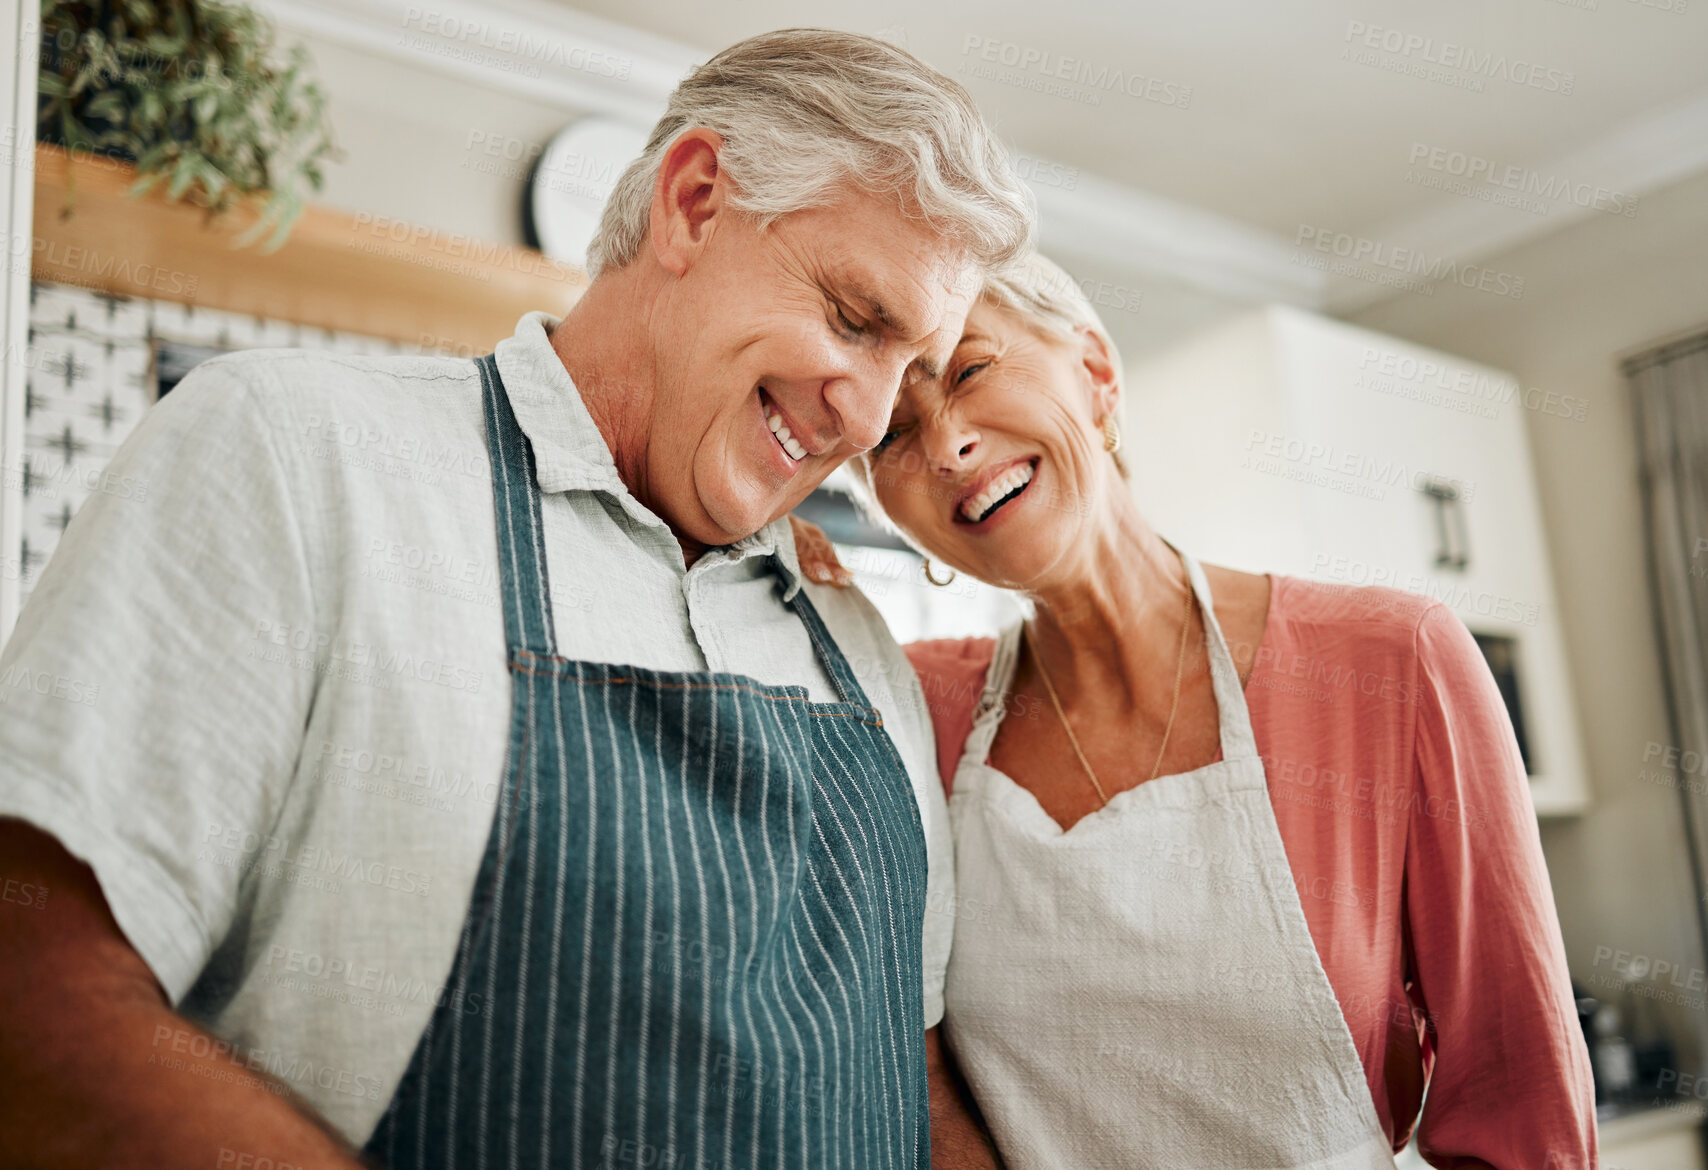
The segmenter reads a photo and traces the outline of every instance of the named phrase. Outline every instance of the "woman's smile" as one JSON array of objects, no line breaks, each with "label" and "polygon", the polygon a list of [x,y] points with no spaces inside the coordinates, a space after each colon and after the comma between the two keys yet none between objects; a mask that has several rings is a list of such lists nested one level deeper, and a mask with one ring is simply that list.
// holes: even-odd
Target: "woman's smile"
[{"label": "woman's smile", "polygon": [[953,513],[954,523],[975,528],[990,524],[999,513],[1006,513],[1009,505],[1027,493],[1035,479],[1040,460],[1036,455],[1011,460],[987,470],[959,499]]}]

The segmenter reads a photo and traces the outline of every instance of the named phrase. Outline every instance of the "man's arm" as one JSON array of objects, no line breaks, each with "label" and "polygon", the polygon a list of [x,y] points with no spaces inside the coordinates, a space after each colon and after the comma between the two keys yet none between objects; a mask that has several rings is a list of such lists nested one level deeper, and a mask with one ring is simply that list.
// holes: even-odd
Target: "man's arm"
[{"label": "man's arm", "polygon": [[0,819],[0,883],[14,895],[0,900],[0,1162],[9,1167],[126,1166],[207,1170],[260,1163],[351,1170],[363,1165],[354,1152],[275,1079],[247,1067],[241,1052],[174,1015],[162,987],[115,923],[93,873],[47,835],[16,819]]},{"label": "man's arm", "polygon": [[309,640],[320,633],[312,574],[320,555],[315,534],[297,515],[320,515],[320,498],[289,440],[289,394],[256,358],[232,353],[203,362],[142,417],[68,527],[0,654],[0,676],[41,682],[6,688],[0,707],[0,819],[0,869],[0,1166],[195,1166],[210,1170],[272,1161],[305,1166],[353,1166],[349,1156],[246,1058],[171,1012],[233,929],[242,929],[239,868],[198,847],[213,833],[247,840],[276,822],[298,759],[318,677],[270,642],[269,631]]},{"label": "man's arm", "polygon": [[940,1026],[925,1031],[925,1046],[929,1085],[932,1151],[932,1166],[941,1170],[979,1170],[1002,1167],[1001,1160],[970,1092],[942,1038]]}]

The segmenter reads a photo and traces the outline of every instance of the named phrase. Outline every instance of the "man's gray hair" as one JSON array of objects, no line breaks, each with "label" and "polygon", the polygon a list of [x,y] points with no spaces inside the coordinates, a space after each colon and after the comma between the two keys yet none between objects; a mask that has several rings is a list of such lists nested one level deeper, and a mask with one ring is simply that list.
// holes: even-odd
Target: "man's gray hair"
[{"label": "man's gray hair", "polygon": [[1032,243],[1034,202],[965,88],[900,48],[869,36],[818,29],[789,29],[762,34],[729,46],[678,84],[642,155],[623,172],[604,208],[598,232],[588,247],[587,273],[624,266],[636,256],[649,230],[653,194],[664,154],[684,131],[702,126],[723,137],[719,163],[735,188],[731,204],[766,225],[791,212],[828,204],[850,184],[863,191],[898,195],[906,213],[920,216],[987,268],[1012,261]]}]

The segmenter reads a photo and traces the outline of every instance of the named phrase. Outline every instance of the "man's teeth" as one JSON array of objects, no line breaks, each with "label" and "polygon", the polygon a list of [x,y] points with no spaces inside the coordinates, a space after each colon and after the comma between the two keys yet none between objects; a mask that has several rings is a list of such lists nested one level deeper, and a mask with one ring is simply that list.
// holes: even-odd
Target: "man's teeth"
[{"label": "man's teeth", "polygon": [[767,410],[766,417],[769,428],[790,457],[797,461],[806,457],[807,451],[799,441],[793,438],[789,429],[784,423],[782,417],[775,411]]},{"label": "man's teeth", "polygon": [[996,477],[986,487],[963,503],[961,509],[963,516],[973,522],[981,521],[999,501],[1029,483],[1034,475],[1034,466],[1028,462],[1016,466]]}]

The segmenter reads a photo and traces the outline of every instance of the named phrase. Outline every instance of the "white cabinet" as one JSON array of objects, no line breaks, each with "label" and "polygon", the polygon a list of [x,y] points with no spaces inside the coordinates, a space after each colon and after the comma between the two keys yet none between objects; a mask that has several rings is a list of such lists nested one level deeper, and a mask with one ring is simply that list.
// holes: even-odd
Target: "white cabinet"
[{"label": "white cabinet", "polygon": [[1137,497],[1159,531],[1208,561],[1347,584],[1381,584],[1423,593],[1447,603],[1486,644],[1492,662],[1510,662],[1537,809],[1545,815],[1581,811],[1586,801],[1582,755],[1523,415],[1527,407],[1556,411],[1570,407],[1523,388],[1511,375],[1373,332],[1278,305],[1243,316],[1131,366],[1127,371],[1124,434]]}]

